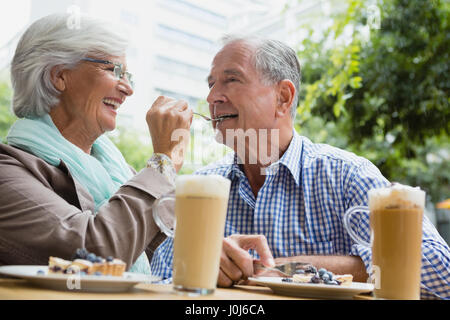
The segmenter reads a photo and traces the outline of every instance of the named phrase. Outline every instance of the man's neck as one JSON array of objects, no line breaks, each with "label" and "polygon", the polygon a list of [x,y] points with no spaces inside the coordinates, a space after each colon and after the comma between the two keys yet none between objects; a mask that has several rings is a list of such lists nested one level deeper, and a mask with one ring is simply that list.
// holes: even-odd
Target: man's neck
[{"label": "man's neck", "polygon": [[[246,176],[248,180],[253,193],[256,198],[266,179],[265,168],[278,161],[284,154],[288,148],[292,140],[293,136],[293,132],[291,130],[290,133],[291,134],[285,133],[283,137],[280,132],[279,143],[276,143],[277,148],[274,150],[272,142],[268,141],[266,150],[272,150],[270,157],[271,160],[267,163],[267,157],[263,160],[258,156],[256,164],[252,163],[248,161],[249,157],[242,157],[244,163],[242,166],[243,171]],[[247,148],[247,150],[247,156],[249,153]]]}]

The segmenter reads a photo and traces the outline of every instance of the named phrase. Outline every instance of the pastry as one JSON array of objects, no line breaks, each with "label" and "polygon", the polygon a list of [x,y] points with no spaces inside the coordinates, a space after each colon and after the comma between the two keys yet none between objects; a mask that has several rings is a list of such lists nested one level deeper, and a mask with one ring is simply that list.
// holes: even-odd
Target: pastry
[{"label": "pastry", "polygon": [[92,275],[101,275],[122,276],[126,269],[126,263],[121,260],[110,256],[105,259],[101,257],[89,252],[85,249],[77,249],[72,261],[66,260],[56,257],[49,257],[49,273]]},{"label": "pastry", "polygon": [[73,262],[56,257],[51,257],[53,256],[49,257],[49,265],[48,267],[49,273],[64,273],[71,264]]},{"label": "pastry", "polygon": [[327,269],[322,268],[317,271],[313,268],[307,272],[303,272],[293,275],[292,278],[285,278],[281,280],[285,282],[306,283],[325,284],[330,285],[334,285],[351,286],[353,279],[353,275],[349,274],[335,275],[331,272],[326,270]]}]

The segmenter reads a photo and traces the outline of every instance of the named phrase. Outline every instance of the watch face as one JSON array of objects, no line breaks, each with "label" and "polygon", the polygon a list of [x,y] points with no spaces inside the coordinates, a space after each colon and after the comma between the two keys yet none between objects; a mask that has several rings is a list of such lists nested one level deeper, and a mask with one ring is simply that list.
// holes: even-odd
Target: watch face
[{"label": "watch face", "polygon": [[176,173],[175,169],[171,160],[167,155],[155,153],[147,162],[147,166],[156,170],[160,173],[164,175],[169,181],[174,181],[175,177],[176,177]]}]

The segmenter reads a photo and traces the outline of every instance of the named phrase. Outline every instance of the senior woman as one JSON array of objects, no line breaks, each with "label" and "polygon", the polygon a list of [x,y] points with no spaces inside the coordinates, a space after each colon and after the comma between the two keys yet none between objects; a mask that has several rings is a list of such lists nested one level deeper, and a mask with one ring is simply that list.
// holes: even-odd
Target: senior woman
[{"label": "senior woman", "polygon": [[[148,112],[146,117],[152,138],[154,150],[146,168],[137,173],[128,166],[121,153],[103,133],[115,129],[117,113],[127,97],[133,94],[132,76],[127,72],[125,53],[127,45],[126,37],[102,21],[81,15],[79,28],[68,28],[67,23],[69,16],[65,14],[55,14],[40,19],[30,26],[19,42],[11,66],[11,75],[14,92],[13,110],[20,119],[13,125],[7,137],[7,144],[0,144],[0,264],[47,264],[50,255],[69,259],[78,248],[84,248],[98,255],[118,257],[126,262],[132,272],[150,273],[149,261],[154,250],[165,238],[152,218],[151,206],[156,198],[173,191],[173,177],[181,166],[182,160],[174,166],[171,159],[172,152],[183,153],[187,140],[171,141],[170,134],[175,129],[189,129],[192,113],[185,102],[162,97],[158,98]],[[164,219],[170,219],[173,213],[168,210]]]}]

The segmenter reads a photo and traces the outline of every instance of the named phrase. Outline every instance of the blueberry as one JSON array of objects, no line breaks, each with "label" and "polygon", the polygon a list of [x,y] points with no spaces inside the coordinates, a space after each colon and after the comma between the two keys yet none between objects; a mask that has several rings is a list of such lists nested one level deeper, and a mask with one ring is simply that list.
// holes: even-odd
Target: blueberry
[{"label": "blueberry", "polygon": [[295,273],[296,274],[304,274],[305,272],[305,270],[299,269],[300,270],[296,270]]},{"label": "blueberry", "polygon": [[38,270],[37,273],[39,275],[45,275],[45,271],[41,270]]},{"label": "blueberry", "polygon": [[107,262],[111,262],[115,259],[111,256],[108,256],[106,259]]},{"label": "blueberry", "polygon": [[323,268],[320,268],[318,271],[320,277],[321,277],[328,272],[327,271],[327,270]]},{"label": "blueberry", "polygon": [[321,279],[325,282],[329,282],[328,281],[332,280],[332,277],[330,277],[329,273],[324,273],[321,278],[323,278]]},{"label": "blueberry", "polygon": [[94,253],[89,253],[86,258],[86,260],[91,261],[89,262],[95,263],[97,257],[96,256]]},{"label": "blueberry", "polygon": [[320,283],[320,277],[318,275],[314,275],[311,279],[310,282],[313,283]]},{"label": "blueberry", "polygon": [[282,278],[281,281],[284,282],[289,282],[289,283],[293,281],[291,278]]},{"label": "blueberry", "polygon": [[332,272],[328,271],[327,273],[330,279],[332,280],[334,278],[334,274]]},{"label": "blueberry", "polygon": [[98,271],[93,274],[96,276],[101,276],[102,274],[103,273]]},{"label": "blueberry", "polygon": [[96,263],[102,263],[103,259],[101,258],[103,257],[97,256],[95,260]]},{"label": "blueberry", "polygon": [[74,258],[71,260],[80,259],[86,259],[88,254],[90,253],[84,248],[79,248],[81,249],[77,249],[75,253]]}]

